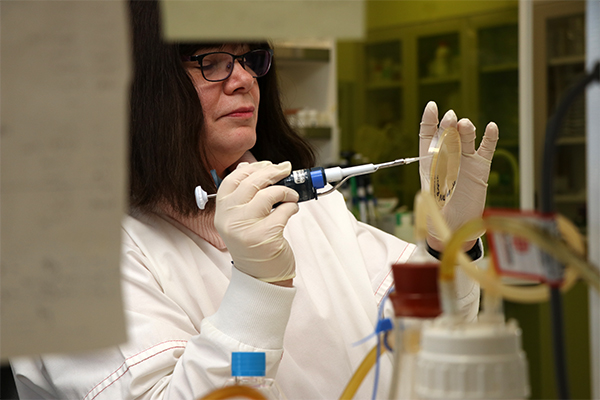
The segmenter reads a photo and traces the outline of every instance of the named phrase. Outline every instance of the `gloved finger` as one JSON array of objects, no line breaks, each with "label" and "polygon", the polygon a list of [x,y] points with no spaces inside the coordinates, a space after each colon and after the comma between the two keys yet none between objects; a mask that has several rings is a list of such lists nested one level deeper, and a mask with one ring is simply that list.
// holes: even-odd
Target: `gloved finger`
[{"label": "gloved finger", "polygon": [[457,127],[457,117],[454,111],[452,110],[448,110],[444,115],[439,125],[441,131],[451,126],[453,127]]},{"label": "gloved finger", "polygon": [[499,128],[494,122],[490,122],[486,127],[485,132],[480,145],[477,151],[477,154],[489,161],[491,161],[498,141],[499,135]]},{"label": "gloved finger", "polygon": [[437,105],[434,101],[429,101],[426,106],[423,113],[422,118],[420,125],[419,136],[420,140],[419,141],[420,155],[423,156],[427,155],[431,141],[437,131],[438,121],[438,110]]},{"label": "gloved finger", "polygon": [[450,110],[445,113],[439,125],[439,129],[436,132],[431,142],[429,147],[426,152],[420,154],[420,156],[428,155],[432,155],[431,150],[432,145],[437,147],[439,144],[439,139],[444,130],[450,127],[456,128],[457,124],[457,116],[453,110]]},{"label": "gloved finger", "polygon": [[279,164],[268,164],[262,169],[260,169],[255,172],[242,181],[240,183],[234,194],[239,195],[243,198],[243,196],[248,196],[247,201],[254,197],[259,191],[270,186],[291,174],[291,163],[287,161]]},{"label": "gloved finger", "polygon": [[472,122],[468,118],[464,118],[457,122],[457,129],[460,135],[461,143],[462,154],[475,154],[475,145],[474,145],[476,134],[476,128]]},{"label": "gloved finger", "polygon": [[254,163],[251,164],[247,162],[240,162],[236,167],[236,169],[226,176],[221,183],[217,195],[224,196],[228,195],[234,191],[244,179],[248,178],[249,176],[259,170],[264,168],[272,163],[266,161]]},{"label": "gloved finger", "polygon": [[[282,185],[273,185],[260,190],[245,207],[245,218],[263,218],[273,213],[277,212],[280,207],[288,203],[292,203],[294,204],[298,202],[299,196],[295,190]],[[281,204],[273,210],[273,205],[280,203]]]},{"label": "gloved finger", "polygon": [[419,134],[420,138],[425,139],[431,139],[435,133],[437,129],[438,123],[438,111],[437,104],[433,101],[429,101],[426,106],[423,113],[422,118],[420,125],[420,129]]},{"label": "gloved finger", "polygon": [[290,218],[299,211],[299,207],[298,203],[294,202],[284,202],[276,208],[264,219],[263,223],[271,227],[271,232],[280,229],[282,230],[287,224]]},{"label": "gloved finger", "polygon": [[250,164],[240,163],[237,169],[224,179],[218,192],[218,196],[223,197],[233,195],[237,204],[243,204],[249,202],[258,191],[277,182],[290,174],[291,170],[291,163],[285,162],[275,165],[267,161]]}]

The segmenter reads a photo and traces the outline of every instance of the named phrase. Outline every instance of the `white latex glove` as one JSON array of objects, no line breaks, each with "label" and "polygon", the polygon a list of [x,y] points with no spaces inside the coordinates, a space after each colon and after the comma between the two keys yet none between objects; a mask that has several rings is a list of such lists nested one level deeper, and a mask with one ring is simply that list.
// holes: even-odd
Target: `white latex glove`
[{"label": "white latex glove", "polygon": [[[217,193],[215,220],[215,226],[231,254],[235,268],[247,274],[267,282],[276,282],[290,279],[295,276],[295,259],[289,243],[283,238],[283,230],[290,217],[298,211],[298,192],[281,185],[271,186],[291,173],[291,164],[287,162],[276,165],[266,161],[249,164],[243,162],[223,180]],[[273,205],[282,202],[279,206],[273,209]]]},{"label": "white latex glove", "polygon": [[[464,118],[458,121],[455,113],[451,110],[446,113],[438,127],[438,109],[435,102],[429,102],[424,111],[420,128],[420,156],[427,156],[429,147],[434,135],[440,134],[447,128],[451,126],[456,127],[460,135],[462,152],[460,169],[455,190],[450,200],[446,202],[441,211],[451,231],[455,231],[466,222],[482,215],[485,205],[488,179],[493,155],[498,139],[498,127],[494,122],[490,122],[487,126],[479,148],[475,151],[474,143],[476,135],[473,123],[468,119]],[[421,159],[419,168],[421,180],[421,187],[423,191],[429,191],[429,180],[431,164],[431,158]],[[435,248],[440,247],[441,237],[429,225],[430,245]],[[475,240],[485,232],[481,232],[469,239]]]}]

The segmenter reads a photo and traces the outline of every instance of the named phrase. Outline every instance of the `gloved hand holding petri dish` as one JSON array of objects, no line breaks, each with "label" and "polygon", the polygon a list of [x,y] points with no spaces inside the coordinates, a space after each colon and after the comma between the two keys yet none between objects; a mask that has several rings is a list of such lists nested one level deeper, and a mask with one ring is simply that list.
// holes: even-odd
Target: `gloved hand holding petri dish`
[{"label": "gloved hand holding petri dish", "polygon": [[[450,110],[446,112],[438,125],[438,109],[435,102],[429,102],[425,108],[421,123],[420,134],[420,165],[421,189],[432,193],[451,232],[455,231],[468,221],[475,218],[481,217],[486,201],[487,185],[491,164],[499,133],[497,125],[492,121],[487,125],[479,147],[475,149],[476,128],[468,118],[458,119],[454,111]],[[442,239],[433,227],[429,227],[429,244],[443,249]],[[468,240],[476,240],[484,232],[479,232]],[[434,155],[428,159],[423,157],[427,155]]]}]

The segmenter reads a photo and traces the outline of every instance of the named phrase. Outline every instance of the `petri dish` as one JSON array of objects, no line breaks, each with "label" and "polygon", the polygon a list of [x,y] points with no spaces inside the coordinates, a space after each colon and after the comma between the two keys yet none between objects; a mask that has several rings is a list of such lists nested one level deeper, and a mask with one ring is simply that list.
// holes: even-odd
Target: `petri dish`
[{"label": "petri dish", "polygon": [[438,130],[437,134],[433,138],[429,148],[429,153],[432,157],[430,176],[430,190],[434,197],[439,207],[442,208],[446,202],[450,200],[454,192],[456,185],[460,168],[461,154],[461,143],[460,136],[456,128],[452,127],[448,127],[442,131]]}]

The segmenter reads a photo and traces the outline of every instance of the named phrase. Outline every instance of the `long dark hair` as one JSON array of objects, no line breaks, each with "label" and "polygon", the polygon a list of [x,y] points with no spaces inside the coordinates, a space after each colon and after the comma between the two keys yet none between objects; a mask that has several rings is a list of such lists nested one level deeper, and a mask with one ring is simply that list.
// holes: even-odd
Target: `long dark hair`
[{"label": "long dark hair", "polygon": [[[195,204],[194,189],[199,184],[209,193],[214,193],[216,188],[209,171],[206,154],[201,105],[196,90],[181,61],[181,55],[190,55],[202,48],[215,45],[203,43],[167,43],[162,40],[158,1],[130,0],[130,7],[134,69],[130,102],[130,207],[145,211],[153,211],[161,204],[184,216],[197,215],[200,211]],[[270,71],[258,80],[261,95],[257,125],[257,141],[251,151],[258,160],[268,160],[274,162],[290,161],[294,169],[314,167],[315,157],[312,147],[290,127],[282,110],[274,59]],[[272,48],[268,43],[249,43],[251,48]],[[215,203],[209,202],[208,208]]]}]

